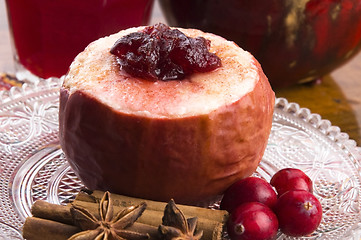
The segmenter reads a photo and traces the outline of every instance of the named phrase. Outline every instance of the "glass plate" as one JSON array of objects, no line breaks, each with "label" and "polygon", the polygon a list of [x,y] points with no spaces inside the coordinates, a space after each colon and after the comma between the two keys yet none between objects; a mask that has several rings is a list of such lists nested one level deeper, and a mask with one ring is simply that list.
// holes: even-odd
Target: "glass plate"
[{"label": "glass plate", "polygon": [[[58,137],[58,95],[62,79],[49,79],[34,85],[24,84],[22,88],[13,88],[9,91],[0,93],[0,229],[9,228],[20,231],[26,217],[30,215],[30,209],[34,201],[41,199],[54,203],[63,204],[71,200],[74,196],[83,186],[69,167],[59,146]],[[278,98],[275,103],[275,109],[272,128],[267,148],[262,161],[255,174],[269,181],[272,175],[280,169],[287,167],[299,168],[311,177],[314,183],[314,192],[322,204],[324,210],[322,223],[316,232],[311,236],[299,239],[360,239],[361,234],[360,213],[361,201],[360,197],[361,189],[361,151],[354,141],[327,120],[322,120],[318,114],[313,114],[307,109],[301,108],[295,103],[288,103],[286,99]],[[17,235],[8,230],[9,234],[6,239],[22,239]],[[278,233],[277,239],[294,239]]]}]

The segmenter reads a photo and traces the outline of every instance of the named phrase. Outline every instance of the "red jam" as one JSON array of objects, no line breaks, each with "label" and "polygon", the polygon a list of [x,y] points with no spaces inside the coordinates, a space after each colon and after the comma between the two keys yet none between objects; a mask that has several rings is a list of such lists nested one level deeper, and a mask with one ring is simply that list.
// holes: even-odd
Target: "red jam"
[{"label": "red jam", "polygon": [[187,36],[177,29],[172,29],[166,25],[161,23],[147,27],[141,31],[132,33],[121,38],[115,43],[110,52],[117,56],[118,61],[124,71],[133,76],[147,79],[168,81],[166,80],[177,80],[184,79],[185,77],[197,72],[209,72],[221,66],[221,60],[213,53],[209,52],[210,46],[210,41],[202,37],[192,38]]}]

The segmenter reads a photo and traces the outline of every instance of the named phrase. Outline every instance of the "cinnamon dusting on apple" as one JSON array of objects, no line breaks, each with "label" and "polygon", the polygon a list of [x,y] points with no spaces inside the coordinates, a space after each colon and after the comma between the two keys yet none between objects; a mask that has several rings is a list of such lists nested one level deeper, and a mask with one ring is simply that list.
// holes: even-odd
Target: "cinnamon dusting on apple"
[{"label": "cinnamon dusting on apple", "polygon": [[216,54],[209,52],[211,41],[201,37],[194,38],[186,36],[184,33],[177,29],[171,29],[169,26],[159,23],[152,26],[146,27],[140,31],[128,34],[117,40],[109,52],[116,56],[121,68],[134,77],[138,77],[153,80],[179,80],[184,79],[193,73],[200,72],[209,72],[221,66],[221,60]]}]

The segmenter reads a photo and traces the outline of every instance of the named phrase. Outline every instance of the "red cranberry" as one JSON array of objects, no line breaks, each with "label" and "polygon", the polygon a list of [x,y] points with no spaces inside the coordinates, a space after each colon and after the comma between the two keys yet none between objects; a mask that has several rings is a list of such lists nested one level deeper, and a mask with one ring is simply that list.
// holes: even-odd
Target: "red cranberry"
[{"label": "red cranberry", "polygon": [[220,205],[221,209],[226,210],[231,213],[236,207],[244,203],[249,202],[259,202],[264,204],[271,208],[276,204],[277,199],[277,195],[270,184],[262,178],[254,177],[250,177],[243,179],[236,182],[228,188],[225,192],[222,200]]},{"label": "red cranberry", "polygon": [[263,240],[272,239],[276,235],[278,228],[278,221],[276,216],[270,208],[263,204],[256,202],[249,202],[241,205],[232,212],[229,219],[227,223],[227,230],[228,234],[232,240]]},{"label": "red cranberry", "polygon": [[276,191],[277,189],[278,196],[280,196],[284,193],[290,190],[305,190],[310,192],[311,193],[313,192],[313,188],[312,181],[304,172],[299,169],[290,168],[286,168],[277,172],[271,179],[270,184],[275,187]]},{"label": "red cranberry", "polygon": [[210,41],[202,37],[192,38],[187,36],[177,29],[172,29],[166,25],[160,23],[153,26],[148,26],[142,31],[132,33],[121,38],[115,43],[110,52],[116,56],[119,63],[126,72],[135,77],[150,79],[168,80],[183,79],[187,76],[195,72],[209,72],[221,66],[221,60],[214,54],[209,52],[210,46]]},{"label": "red cranberry", "polygon": [[314,195],[307,191],[303,190],[292,190],[283,194],[278,200],[276,205],[274,209],[278,219],[279,223],[280,230],[287,235],[295,237],[305,236],[315,231],[319,225],[322,219],[322,207],[318,199]]}]

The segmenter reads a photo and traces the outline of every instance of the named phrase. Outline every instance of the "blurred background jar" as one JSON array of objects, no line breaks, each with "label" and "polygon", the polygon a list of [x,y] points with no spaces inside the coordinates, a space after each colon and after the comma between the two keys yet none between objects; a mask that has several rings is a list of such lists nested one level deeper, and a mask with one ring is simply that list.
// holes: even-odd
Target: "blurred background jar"
[{"label": "blurred background jar", "polygon": [[76,55],[80,52],[91,42],[97,39],[130,27],[148,24],[150,19],[153,4],[153,0],[52,0],[6,0],[8,17],[12,40],[17,74],[18,78],[30,78],[35,79],[39,78],[60,77],[66,73],[70,64]]},{"label": "blurred background jar", "polygon": [[254,55],[261,64],[273,87],[283,87],[299,83],[313,81],[320,78],[351,59],[361,49],[361,0],[225,0],[160,0],[161,7],[169,24],[175,26],[198,28],[205,31],[215,33],[235,42],[240,46]]}]

